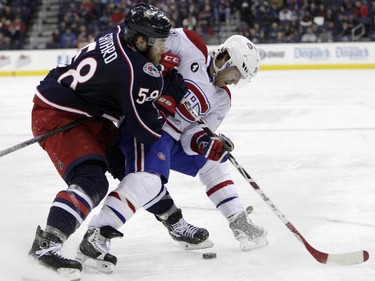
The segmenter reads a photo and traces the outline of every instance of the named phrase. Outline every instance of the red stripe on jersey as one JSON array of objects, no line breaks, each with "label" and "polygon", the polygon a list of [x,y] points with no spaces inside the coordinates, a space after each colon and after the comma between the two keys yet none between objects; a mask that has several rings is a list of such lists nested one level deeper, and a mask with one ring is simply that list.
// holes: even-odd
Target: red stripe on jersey
[{"label": "red stripe on jersey", "polygon": [[167,119],[166,121],[167,125],[173,129],[175,131],[180,134],[181,134],[181,131],[177,128],[173,125],[175,124],[173,124]]},{"label": "red stripe on jersey", "polygon": [[188,39],[201,51],[204,56],[206,60],[206,64],[207,64],[208,54],[208,50],[205,41],[195,32],[193,30],[183,29],[184,32]]},{"label": "red stripe on jersey", "polygon": [[183,104],[179,103],[177,107],[177,109],[180,114],[181,115],[186,119],[191,122],[194,122],[195,120],[195,119],[186,108]]},{"label": "red stripe on jersey", "polygon": [[214,193],[222,188],[226,187],[226,186],[234,184],[232,180],[229,180],[222,182],[216,185],[206,192],[207,196],[211,196]]},{"label": "red stripe on jersey", "polygon": [[231,92],[227,86],[222,86],[224,87],[220,87],[226,91],[231,101]]}]

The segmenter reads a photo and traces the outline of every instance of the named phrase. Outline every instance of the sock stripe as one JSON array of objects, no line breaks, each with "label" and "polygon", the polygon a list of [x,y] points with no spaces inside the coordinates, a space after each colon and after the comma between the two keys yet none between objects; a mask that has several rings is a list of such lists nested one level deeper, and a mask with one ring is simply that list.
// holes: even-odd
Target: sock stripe
[{"label": "sock stripe", "polygon": [[226,200],[223,200],[220,202],[219,203],[216,207],[216,208],[220,208],[218,207],[228,202],[237,198],[239,197],[235,196],[234,197],[230,197],[225,199]]},{"label": "sock stripe", "polygon": [[126,200],[126,201],[129,207],[133,212],[134,214],[136,211],[136,209],[132,203],[127,199]]},{"label": "sock stripe", "polygon": [[81,224],[83,223],[84,218],[81,217],[79,213],[77,213],[75,209],[71,208],[69,205],[59,202],[55,201],[54,203],[53,201],[52,207],[60,208],[69,213],[73,216],[74,216],[77,221]]},{"label": "sock stripe", "polygon": [[75,211],[82,219],[85,219],[88,215],[90,213],[91,209],[90,205],[81,197],[71,192],[66,191],[62,191],[57,194],[57,195],[54,201],[55,202],[59,202],[60,204],[64,204]]},{"label": "sock stripe", "polygon": [[206,192],[207,196],[211,196],[212,194],[225,187],[229,185],[233,185],[234,184],[232,180],[227,180],[225,181],[224,181],[216,185],[211,188]]},{"label": "sock stripe", "polygon": [[116,192],[111,192],[111,194],[110,192],[108,196],[111,196],[121,201],[121,199],[120,195]]},{"label": "sock stripe", "polygon": [[108,208],[120,219],[123,224],[127,221],[126,220],[124,216],[114,208],[110,206],[107,205]]}]

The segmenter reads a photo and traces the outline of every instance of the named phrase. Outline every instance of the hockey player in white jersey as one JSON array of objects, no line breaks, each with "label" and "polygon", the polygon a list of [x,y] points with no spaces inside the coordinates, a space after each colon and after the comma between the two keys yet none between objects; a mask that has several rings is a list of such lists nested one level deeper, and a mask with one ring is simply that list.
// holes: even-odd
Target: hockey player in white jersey
[{"label": "hockey player in white jersey", "polygon": [[[142,144],[128,137],[127,130],[120,126],[122,139],[120,145],[126,159],[126,175],[117,189],[109,194],[100,213],[93,217],[79,249],[79,258],[83,263],[88,258],[96,259],[99,271],[110,272],[116,263],[116,258],[109,253],[110,230],[119,228],[130,219],[136,210],[142,207],[155,214],[160,221],[166,226],[171,236],[176,240],[183,243],[186,248],[197,248],[196,242],[187,243],[197,230],[189,227],[182,217],[181,210],[176,207],[165,186],[169,176],[169,169],[192,176],[199,174],[200,179],[206,189],[206,194],[216,207],[228,221],[235,238],[239,241],[242,250],[247,251],[268,245],[266,229],[252,223],[238,196],[236,188],[230,176],[230,169],[227,161],[228,153],[234,148],[233,144],[226,136],[221,136],[221,141],[211,139],[197,123],[181,103],[175,112],[170,112],[164,129],[165,133],[160,140],[150,145]],[[260,59],[257,49],[252,42],[242,36],[236,35],[229,38],[210,57],[203,40],[192,30],[174,29],[167,40],[172,59],[180,60],[178,68],[190,90],[184,97],[192,107],[208,124],[212,131],[216,131],[230,109],[231,101],[231,94],[226,85],[248,83],[257,74]],[[201,240],[203,247],[212,246],[206,234]],[[231,147],[229,152],[224,147]]]},{"label": "hockey player in white jersey", "polygon": [[[232,36],[216,49],[212,56],[208,56],[206,44],[194,31],[179,28],[172,30],[167,42],[171,53],[176,55],[180,60],[178,68],[190,90],[184,98],[191,106],[206,122],[212,131],[216,131],[230,109],[231,105],[231,93],[226,85],[233,85],[242,86],[250,82],[258,72],[260,58],[256,46],[248,39],[239,35]],[[191,155],[205,155],[208,159],[198,172],[201,181],[205,187],[207,196],[228,221],[235,238],[240,242],[241,249],[246,251],[268,245],[266,237],[267,233],[263,228],[255,225],[249,220],[246,211],[239,198],[238,193],[230,175],[229,163],[225,160],[228,152],[220,145],[211,140],[181,103],[177,108],[176,118],[168,118],[164,128],[174,139],[179,140],[186,154]],[[177,208],[173,203],[171,208],[168,212],[158,215],[167,227],[166,218]],[[221,141],[233,149],[235,145],[225,136],[221,134]],[[158,203],[152,208],[159,208],[162,203]],[[166,196],[161,202],[171,200]],[[212,147],[211,151],[207,151],[203,148]]]}]

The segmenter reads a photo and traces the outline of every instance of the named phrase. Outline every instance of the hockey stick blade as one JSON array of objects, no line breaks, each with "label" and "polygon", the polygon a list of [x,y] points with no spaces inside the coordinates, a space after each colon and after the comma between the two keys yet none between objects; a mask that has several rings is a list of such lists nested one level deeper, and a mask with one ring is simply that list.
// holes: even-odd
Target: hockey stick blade
[{"label": "hockey stick blade", "polygon": [[353,265],[362,263],[368,260],[369,258],[369,253],[366,251],[359,251],[355,252],[339,254],[327,254],[327,258],[325,264],[329,264],[348,265]]},{"label": "hockey stick blade", "polygon": [[352,252],[337,254],[331,254],[322,252],[318,250],[311,246],[293,225],[289,222],[287,222],[286,225],[291,232],[293,232],[299,241],[304,245],[308,252],[312,255],[314,259],[323,264],[334,265],[353,265],[363,263],[369,259],[369,253],[366,251],[360,251]]},{"label": "hockey stick blade", "polygon": [[319,251],[310,245],[302,235],[292,224],[280,210],[276,206],[270,199],[260,188],[258,185],[251,177],[242,166],[241,167],[234,157],[230,153],[229,159],[234,166],[248,182],[258,194],[266,203],[272,210],[275,214],[285,225],[297,238],[305,247],[310,254],[319,262],[323,264],[336,265],[353,265],[363,263],[369,259],[369,253],[366,251],[360,251],[338,254],[330,254]]},{"label": "hockey stick blade", "polygon": [[[305,247],[307,250],[319,263],[333,265],[352,265],[359,264],[365,262],[369,259],[369,253],[366,251],[360,251],[338,254],[330,254],[319,251],[311,246],[306,240],[269,198],[241,165],[237,161],[231,153],[229,153],[229,159],[233,165],[248,182],[251,186],[272,210],[274,213],[286,226],[297,238]],[[195,118],[196,121],[210,137],[217,138],[216,134],[210,130],[207,124],[194,110],[186,100],[182,100],[182,102],[191,115]]]}]

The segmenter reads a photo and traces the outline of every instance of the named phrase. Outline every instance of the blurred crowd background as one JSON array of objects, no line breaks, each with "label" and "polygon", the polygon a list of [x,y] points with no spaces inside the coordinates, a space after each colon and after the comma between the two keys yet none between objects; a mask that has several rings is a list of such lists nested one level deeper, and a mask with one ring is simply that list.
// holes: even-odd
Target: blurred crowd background
[{"label": "blurred crowd background", "polygon": [[122,22],[126,14],[135,4],[143,2],[157,6],[169,16],[173,23],[173,27],[182,27],[195,30],[205,39],[208,44],[219,44],[232,34],[241,34],[247,37],[255,43],[279,43],[324,42],[375,41],[374,23],[375,19],[375,0],[233,0],[167,0],[141,1],[119,0],[86,0],[78,1],[56,0],[0,0],[0,50],[35,49],[78,48],[90,41],[100,31],[110,26]]}]

